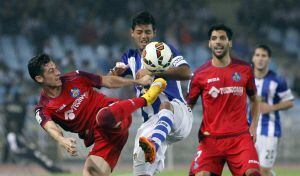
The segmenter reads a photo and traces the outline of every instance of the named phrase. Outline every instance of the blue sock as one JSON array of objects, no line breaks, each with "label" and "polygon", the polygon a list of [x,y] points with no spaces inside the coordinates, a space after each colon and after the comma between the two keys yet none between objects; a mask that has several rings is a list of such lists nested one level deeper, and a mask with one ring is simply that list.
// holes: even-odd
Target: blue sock
[{"label": "blue sock", "polygon": [[163,141],[164,142],[165,141],[168,134],[170,133],[173,126],[173,122],[174,116],[173,112],[171,110],[163,109],[161,110],[160,110],[158,114],[159,118],[153,131],[153,133],[150,139],[155,142],[156,152]]}]

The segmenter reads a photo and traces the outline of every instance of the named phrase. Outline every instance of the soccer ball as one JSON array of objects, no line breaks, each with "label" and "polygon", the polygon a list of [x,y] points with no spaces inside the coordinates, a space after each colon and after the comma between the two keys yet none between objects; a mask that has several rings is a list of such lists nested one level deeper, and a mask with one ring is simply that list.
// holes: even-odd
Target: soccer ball
[{"label": "soccer ball", "polygon": [[152,72],[161,72],[166,70],[170,67],[172,58],[172,52],[170,48],[165,43],[161,42],[152,42],[147,45],[146,46],[142,53],[142,60],[144,67],[148,70]]}]

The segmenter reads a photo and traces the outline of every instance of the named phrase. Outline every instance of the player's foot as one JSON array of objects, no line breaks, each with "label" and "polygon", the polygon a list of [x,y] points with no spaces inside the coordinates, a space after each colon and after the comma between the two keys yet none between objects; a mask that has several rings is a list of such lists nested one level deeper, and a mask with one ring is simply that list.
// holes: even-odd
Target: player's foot
[{"label": "player's foot", "polygon": [[139,145],[142,149],[144,151],[145,157],[145,161],[147,162],[154,163],[156,155],[156,151],[154,142],[145,137],[140,137],[139,140]]},{"label": "player's foot", "polygon": [[142,97],[146,99],[147,103],[147,105],[151,105],[157,98],[161,92],[163,92],[167,85],[166,81],[165,80],[161,78],[156,78],[158,79],[155,79],[153,83],[152,83],[150,87],[146,92],[145,94],[140,97]]}]

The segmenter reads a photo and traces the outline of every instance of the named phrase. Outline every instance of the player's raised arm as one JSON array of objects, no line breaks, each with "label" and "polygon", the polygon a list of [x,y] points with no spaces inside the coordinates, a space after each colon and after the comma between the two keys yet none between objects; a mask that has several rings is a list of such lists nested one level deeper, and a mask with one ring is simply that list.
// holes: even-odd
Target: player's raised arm
[{"label": "player's raised arm", "polygon": [[68,138],[64,137],[62,131],[56,124],[56,123],[51,120],[49,121],[48,121],[44,124],[44,128],[49,135],[53,138],[63,147],[67,150],[67,152],[74,156],[77,156],[76,144],[76,140],[73,138]]},{"label": "player's raised arm", "polygon": [[116,88],[128,86],[136,85],[136,84],[145,86],[146,85],[150,85],[152,83],[153,79],[151,76],[147,75],[145,76],[140,78],[136,80],[129,79],[116,76],[102,76],[102,84],[104,87],[111,88]]},{"label": "player's raised arm", "polygon": [[170,68],[164,72],[153,73],[154,76],[161,77],[166,79],[177,80],[189,80],[191,78],[192,74],[192,73],[189,66],[185,64],[177,67]]},{"label": "player's raised arm", "polygon": [[172,80],[187,80],[191,79],[192,75],[192,73],[189,66],[186,64],[184,64],[177,67],[172,67],[165,71],[161,72],[151,72],[146,69],[142,69],[137,73],[136,77],[139,78],[145,75],[149,75],[159,77],[161,77],[165,79]]}]

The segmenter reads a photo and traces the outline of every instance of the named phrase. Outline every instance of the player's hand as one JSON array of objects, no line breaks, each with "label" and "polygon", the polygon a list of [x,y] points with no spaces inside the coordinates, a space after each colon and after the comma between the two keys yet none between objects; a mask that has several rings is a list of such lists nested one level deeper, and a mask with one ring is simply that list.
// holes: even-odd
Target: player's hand
[{"label": "player's hand", "polygon": [[257,129],[257,125],[256,127],[254,124],[251,124],[249,130],[250,133],[252,137],[253,142],[255,143],[256,142],[256,138],[257,134],[256,136]]},{"label": "player's hand", "polygon": [[264,102],[261,102],[260,105],[260,111],[262,114],[266,114],[272,112],[273,111],[272,106]]},{"label": "player's hand", "polygon": [[61,141],[60,145],[62,145],[67,151],[69,153],[73,156],[77,156],[76,141],[76,139],[72,138],[63,138]]},{"label": "player's hand", "polygon": [[123,62],[117,62],[114,68],[112,69],[110,69],[110,74],[114,76],[119,76],[125,72],[128,68],[129,66],[124,64]]},{"label": "player's hand", "polygon": [[152,76],[152,74],[149,70],[145,69],[140,69],[136,74],[136,79],[139,79],[145,76],[145,75],[149,75]]},{"label": "player's hand", "polygon": [[141,85],[144,86],[151,85],[153,81],[154,77],[153,77],[149,75],[146,75],[136,80],[140,86]]}]

